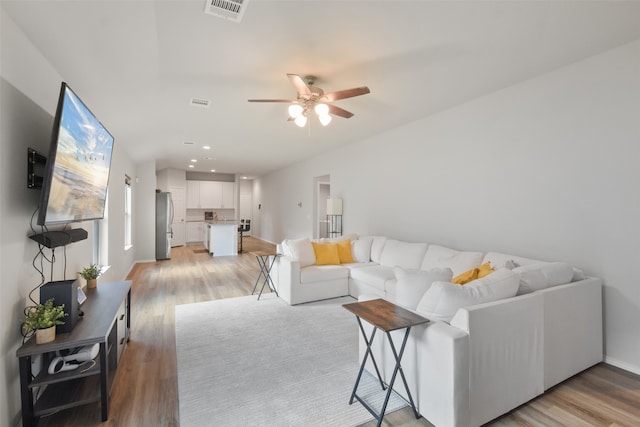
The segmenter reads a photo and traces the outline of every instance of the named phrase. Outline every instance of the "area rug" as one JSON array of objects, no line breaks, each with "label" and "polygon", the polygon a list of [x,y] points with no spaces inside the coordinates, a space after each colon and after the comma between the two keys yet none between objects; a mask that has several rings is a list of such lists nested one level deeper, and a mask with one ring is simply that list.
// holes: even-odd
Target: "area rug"
[{"label": "area rug", "polygon": [[[355,317],[340,305],[355,301],[348,297],[294,306],[290,306],[272,294],[266,294],[259,300],[254,296],[227,299],[175,306],[175,318],[180,418],[181,427],[210,425],[225,426],[357,426],[374,418],[357,401],[350,405],[348,403],[359,367],[358,352],[358,329]],[[365,375],[357,392],[375,407],[380,408],[385,394],[373,376]],[[387,413],[403,407],[407,403],[394,392],[389,402]]]}]

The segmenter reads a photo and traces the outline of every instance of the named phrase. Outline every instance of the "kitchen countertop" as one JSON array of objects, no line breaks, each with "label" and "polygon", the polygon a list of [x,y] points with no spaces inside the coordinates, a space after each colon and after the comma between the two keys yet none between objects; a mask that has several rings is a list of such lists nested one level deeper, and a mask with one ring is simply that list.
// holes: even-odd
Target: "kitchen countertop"
[{"label": "kitchen countertop", "polygon": [[237,222],[234,220],[226,220],[228,221],[220,220],[216,221],[212,220],[196,219],[189,219],[185,221],[188,222],[203,222],[208,224],[225,225],[237,225]]}]

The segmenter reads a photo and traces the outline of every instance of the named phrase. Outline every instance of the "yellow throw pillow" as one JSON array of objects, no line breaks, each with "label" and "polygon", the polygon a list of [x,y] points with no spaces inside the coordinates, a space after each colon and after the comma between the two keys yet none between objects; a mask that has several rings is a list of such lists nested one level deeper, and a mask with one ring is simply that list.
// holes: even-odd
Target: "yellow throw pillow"
[{"label": "yellow throw pillow", "polygon": [[336,243],[338,251],[340,263],[352,263],[354,262],[351,249],[351,241],[348,239]]},{"label": "yellow throw pillow", "polygon": [[338,245],[335,243],[318,243],[312,242],[313,247],[316,259],[316,265],[336,265],[340,264],[340,259],[338,251]]},{"label": "yellow throw pillow", "polygon": [[487,262],[481,265],[478,269],[479,270],[477,278],[481,278],[487,276],[495,271],[491,266],[490,261],[487,261]]},{"label": "yellow throw pillow", "polygon": [[463,273],[462,273],[457,276],[453,278],[451,283],[463,285],[478,278],[480,269],[476,267]]}]

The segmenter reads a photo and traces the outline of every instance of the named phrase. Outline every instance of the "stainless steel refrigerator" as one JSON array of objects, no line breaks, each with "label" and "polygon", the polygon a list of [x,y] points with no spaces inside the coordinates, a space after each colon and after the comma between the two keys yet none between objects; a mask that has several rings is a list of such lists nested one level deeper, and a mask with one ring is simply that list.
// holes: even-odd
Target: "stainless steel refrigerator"
[{"label": "stainless steel refrigerator", "polygon": [[173,205],[170,192],[161,192],[156,194],[156,260],[170,259],[171,255],[172,225],[173,219]]}]

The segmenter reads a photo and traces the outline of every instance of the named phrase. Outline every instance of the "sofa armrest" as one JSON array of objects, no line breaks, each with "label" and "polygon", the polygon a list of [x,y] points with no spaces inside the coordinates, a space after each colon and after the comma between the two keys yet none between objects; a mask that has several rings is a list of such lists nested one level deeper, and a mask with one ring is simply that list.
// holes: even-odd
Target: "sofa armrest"
[{"label": "sofa armrest", "polygon": [[544,332],[543,309],[544,298],[538,292],[460,309],[451,321],[452,325],[469,332],[469,363],[470,425],[475,426],[481,425],[528,401],[543,392],[544,354],[543,336]]},{"label": "sofa armrest", "polygon": [[538,291],[544,297],[544,384],[545,390],[603,360],[602,284],[601,279],[590,277],[583,280]]},{"label": "sofa armrest", "polygon": [[300,262],[286,256],[278,256],[276,259],[274,269],[276,273],[274,280],[274,284],[278,292],[279,297],[286,301],[288,304],[292,304],[292,300],[293,288],[300,285]]}]

